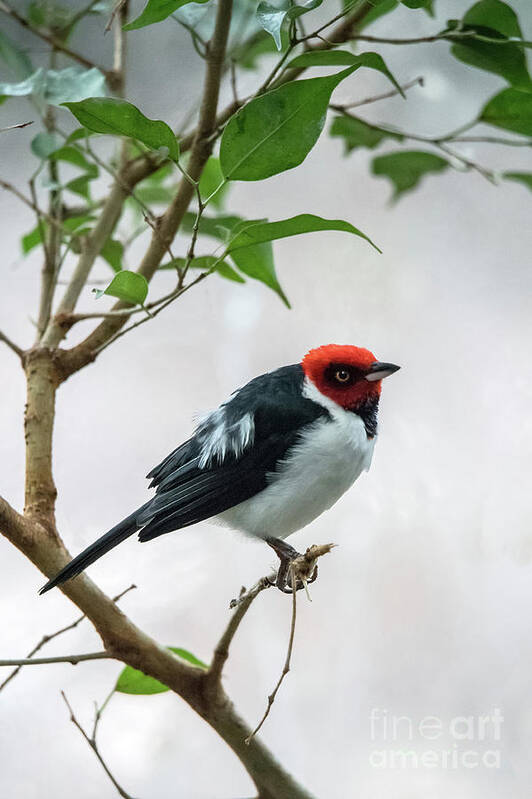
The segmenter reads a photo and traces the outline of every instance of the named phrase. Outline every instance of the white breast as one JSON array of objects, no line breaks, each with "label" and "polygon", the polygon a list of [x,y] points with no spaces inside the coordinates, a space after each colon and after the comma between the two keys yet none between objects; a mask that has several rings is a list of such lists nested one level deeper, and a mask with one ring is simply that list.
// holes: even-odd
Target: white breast
[{"label": "white breast", "polygon": [[270,477],[269,485],[260,493],[217,516],[219,522],[246,533],[263,538],[270,536],[284,538],[308,524],[333,505],[371,463],[375,439],[369,440],[362,419],[354,413],[345,411],[332,402],[326,406],[332,416],[318,419],[303,432],[299,441],[291,450],[286,459]]}]

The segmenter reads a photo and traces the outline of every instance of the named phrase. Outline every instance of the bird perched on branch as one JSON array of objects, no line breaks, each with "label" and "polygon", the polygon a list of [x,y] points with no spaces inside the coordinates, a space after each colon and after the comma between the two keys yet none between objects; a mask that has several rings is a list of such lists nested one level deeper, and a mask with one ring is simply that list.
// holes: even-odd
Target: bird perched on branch
[{"label": "bird perched on branch", "polygon": [[218,408],[201,419],[192,437],[178,447],[147,475],[157,492],[151,499],[92,544],[68,564],[41,589],[40,594],[78,575],[100,557],[136,532],[141,542],[210,519],[265,541],[275,550],[281,561],[277,581],[278,587],[287,591],[288,565],[299,553],[284,541],[287,536],[304,527],[333,505],[371,463],[377,429],[377,417],[382,379],[400,369],[395,364],[379,362],[369,350],[352,346],[330,344],[311,350],[299,364],[286,366],[255,378],[238,390]]}]

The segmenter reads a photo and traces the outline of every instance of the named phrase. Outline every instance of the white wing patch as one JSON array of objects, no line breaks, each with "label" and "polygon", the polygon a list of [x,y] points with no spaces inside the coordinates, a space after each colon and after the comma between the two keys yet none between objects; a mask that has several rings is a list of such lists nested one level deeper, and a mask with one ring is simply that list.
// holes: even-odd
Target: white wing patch
[{"label": "white wing patch", "polygon": [[210,466],[214,462],[222,463],[227,455],[233,455],[238,458],[249,445],[253,444],[254,434],[254,419],[251,413],[244,414],[241,418],[232,423],[228,422],[226,409],[224,405],[203,417],[198,426],[196,434],[201,446],[200,458],[198,465],[200,469]]}]

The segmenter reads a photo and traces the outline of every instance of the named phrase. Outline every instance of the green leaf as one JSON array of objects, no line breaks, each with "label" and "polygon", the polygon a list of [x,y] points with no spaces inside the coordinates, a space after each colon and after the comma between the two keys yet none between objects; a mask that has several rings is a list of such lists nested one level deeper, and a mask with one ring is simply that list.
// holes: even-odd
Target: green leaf
[{"label": "green leaf", "polygon": [[239,66],[248,70],[255,70],[257,67],[257,62],[260,57],[266,54],[271,54],[278,51],[272,37],[264,32],[264,35],[259,37],[249,45],[238,48],[235,52],[234,57]]},{"label": "green leaf", "polygon": [[99,172],[97,165],[87,160],[82,151],[75,147],[65,146],[52,152],[49,157],[53,160],[59,160],[68,163],[81,169],[87,173],[91,178],[95,178],[98,176]]},{"label": "green leaf", "polygon": [[[528,71],[525,53],[518,43],[505,43],[499,44],[482,41],[464,39],[452,45],[451,52],[457,59],[469,65],[501,76],[513,86],[527,90],[532,90],[532,82]],[[500,0],[480,0],[468,10],[459,29],[475,31],[480,35],[503,41],[510,37],[522,38],[522,33],[517,16],[510,6]]]},{"label": "green leaf", "polygon": [[88,137],[96,135],[91,131],[84,127],[81,127],[74,130],[68,137],[65,141],[65,144],[68,145],[72,144],[80,140],[84,140]]},{"label": "green leaf", "polygon": [[[229,240],[231,232],[237,225],[244,221],[242,217],[235,215],[223,214],[216,216],[210,216],[203,214],[200,221],[199,229],[199,233],[216,239],[225,243]],[[186,212],[180,228],[181,232],[187,233],[191,233],[196,219],[196,214],[193,212]]]},{"label": "green leaf", "polygon": [[401,0],[401,3],[405,6],[411,9],[424,9],[430,16],[434,16],[434,12],[433,5],[434,0]]},{"label": "green leaf", "polygon": [[[162,21],[168,17],[183,6],[190,4],[191,0],[149,0],[139,17],[122,27],[126,31],[136,30],[149,25]],[[209,0],[194,0],[194,4],[201,4]]]},{"label": "green leaf", "polygon": [[491,98],[482,111],[479,120],[493,126],[525,135],[532,136],[532,94],[512,88],[508,88]]},{"label": "green leaf", "polygon": [[44,160],[61,147],[61,140],[55,133],[39,132],[32,140],[30,144],[30,148],[37,157]]},{"label": "green leaf", "polygon": [[[27,255],[30,251],[40,244],[42,243],[41,229],[38,225],[35,228],[21,238],[21,247],[23,255]],[[45,229],[44,224],[43,225],[43,229]]]},{"label": "green leaf", "polygon": [[143,305],[148,292],[148,284],[143,275],[127,270],[122,270],[117,273],[109,285],[105,290],[93,290],[97,299],[104,295],[109,295],[129,303],[136,305]]},{"label": "green leaf", "polygon": [[279,282],[276,273],[271,242],[266,242],[233,250],[230,254],[233,261],[240,271],[252,278],[261,282],[274,291],[281,299],[288,309],[291,307],[290,303]]},{"label": "green leaf", "polygon": [[[220,276],[238,283],[245,283],[245,281],[231,266],[224,261],[219,261],[216,257],[208,255],[209,256],[198,256],[191,261],[189,268],[196,268],[204,270],[209,270],[216,264],[215,270]],[[180,268],[183,269],[186,264],[186,258],[176,258],[163,264],[158,268],[164,270]]]},{"label": "green leaf", "polygon": [[83,234],[87,231],[82,231],[79,229],[94,221],[94,215],[88,214],[83,214],[76,216],[70,216],[66,219],[63,220],[62,225],[67,232],[76,232],[77,235]]},{"label": "green leaf", "polygon": [[376,148],[384,139],[393,139],[399,141],[403,141],[404,137],[400,134],[392,133],[371,125],[360,119],[351,116],[338,116],[334,119],[330,129],[330,133],[331,137],[339,137],[343,139],[345,148],[344,154],[349,154],[352,150],[363,147],[370,149]]},{"label": "green leaf", "polygon": [[104,244],[100,251],[100,255],[111,267],[117,273],[122,269],[122,263],[124,247],[121,241],[109,238]]},{"label": "green leaf", "polygon": [[220,149],[220,164],[225,178],[233,180],[261,180],[299,165],[306,157],[315,144],[324,126],[328,104],[333,90],[340,82],[355,70],[351,67],[331,76],[291,82],[254,99],[247,104],[230,119],[223,133]]},{"label": "green leaf", "polygon": [[505,172],[501,175],[504,179],[518,182],[524,185],[529,189],[532,190],[532,173],[520,172]]},{"label": "green leaf", "polygon": [[447,161],[439,156],[420,151],[403,151],[396,153],[392,153],[374,158],[372,164],[372,171],[374,175],[388,177],[394,186],[393,200],[397,199],[403,193],[415,188],[424,175],[444,171],[449,165]]},{"label": "green leaf", "polygon": [[[175,189],[170,186],[158,185],[144,185],[135,191],[135,197],[143,203],[147,205],[155,204],[156,205],[168,204],[173,198],[175,194]],[[132,198],[134,205],[135,203],[135,198]]]},{"label": "green leaf", "polygon": [[[127,666],[121,671],[116,684],[114,690],[123,693],[139,695],[151,695],[168,691],[168,686],[136,669]],[[173,647],[168,647],[173,653],[190,664],[206,670],[208,666],[185,649]]]},{"label": "green leaf", "polygon": [[405,96],[401,87],[387,67],[383,59],[379,54],[372,52],[363,53],[359,55],[355,55],[348,51],[342,50],[310,51],[302,54],[291,60],[287,66],[296,68],[305,67],[336,66],[351,65],[356,69],[363,67],[369,68],[381,72],[395,86],[403,97]]},{"label": "green leaf", "polygon": [[60,105],[67,102],[73,102],[82,100],[95,94],[105,94],[105,77],[97,68],[83,70],[77,67],[70,67],[59,71],[40,68],[22,82],[16,83],[0,83],[0,95],[15,96],[32,96],[43,103],[51,105]]},{"label": "green leaf", "polygon": [[224,203],[224,197],[229,187],[226,183],[222,184],[224,178],[218,158],[211,156],[208,160],[204,168],[200,179],[199,188],[203,202],[212,195],[211,202],[214,207],[221,208]]},{"label": "green leaf", "polygon": [[170,127],[163,121],[149,119],[135,106],[123,100],[113,98],[93,97],[78,103],[64,103],[82,125],[95,132],[129,137],[137,140],[154,150],[166,149],[170,158],[176,162],[179,157],[179,147],[178,142]]},{"label": "green leaf", "polygon": [[64,39],[73,15],[73,10],[53,0],[35,0],[29,3],[28,10],[28,18],[33,25],[42,28],[46,28],[51,31],[55,29],[55,34]]},{"label": "green leaf", "polygon": [[358,27],[359,30],[362,30],[369,26],[382,16],[396,9],[399,4],[398,0],[382,0],[378,1],[374,0],[372,4],[374,7],[366,14],[365,14]]},{"label": "green leaf", "polygon": [[276,7],[263,0],[257,7],[256,16],[259,23],[264,30],[271,35],[278,50],[282,50],[281,30],[285,20],[293,20],[302,15],[318,7],[322,4],[323,0],[308,0],[300,6],[287,4],[282,7]]},{"label": "green leaf", "polygon": [[94,178],[87,174],[81,176],[71,180],[66,183],[65,188],[77,195],[82,197],[90,202],[90,181]]},{"label": "green leaf", "polygon": [[377,246],[362,232],[349,223],[343,220],[330,220],[311,214],[301,214],[291,218],[274,222],[250,222],[232,238],[227,247],[227,252],[232,254],[239,248],[301,234],[318,231],[342,231],[351,233],[368,241],[377,251],[381,252]]},{"label": "green leaf", "polygon": [[11,71],[15,78],[19,80],[23,80],[31,75],[34,71],[31,61],[25,52],[21,49],[6,35],[0,30],[0,57]]},{"label": "green leaf", "polygon": [[60,71],[48,70],[46,74],[46,85],[44,99],[47,104],[58,106],[66,102],[76,102],[92,96],[105,94],[106,88],[105,77],[98,69],[94,68],[87,70],[83,70],[76,67],[70,67]]},{"label": "green leaf", "polygon": [[522,38],[522,33],[517,16],[510,6],[500,0],[482,0],[476,3],[468,10],[463,18],[463,23],[467,25],[478,26],[484,26],[495,30],[502,35],[509,38],[513,37]]}]

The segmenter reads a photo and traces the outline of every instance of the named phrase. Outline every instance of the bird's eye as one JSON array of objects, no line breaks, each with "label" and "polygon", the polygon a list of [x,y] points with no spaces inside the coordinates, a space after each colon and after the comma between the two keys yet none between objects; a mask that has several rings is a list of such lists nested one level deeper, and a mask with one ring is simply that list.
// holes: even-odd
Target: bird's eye
[{"label": "bird's eye", "polygon": [[340,383],[346,383],[351,379],[351,374],[349,370],[345,368],[341,368],[336,371],[334,376],[336,380]]}]

